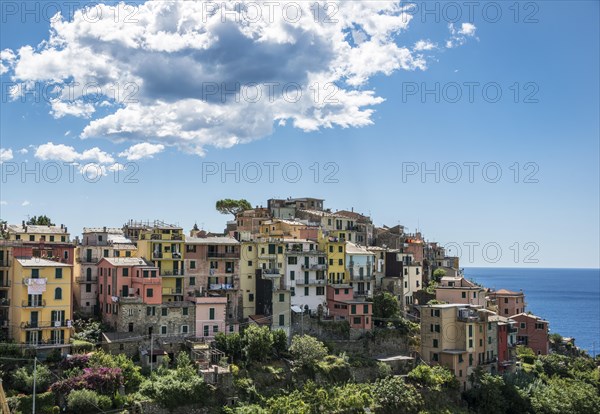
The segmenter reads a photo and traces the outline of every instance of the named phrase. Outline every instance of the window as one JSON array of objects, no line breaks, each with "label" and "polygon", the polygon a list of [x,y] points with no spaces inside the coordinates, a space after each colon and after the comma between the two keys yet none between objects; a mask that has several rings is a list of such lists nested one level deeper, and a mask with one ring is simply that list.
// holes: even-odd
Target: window
[{"label": "window", "polygon": [[168,308],[161,308],[161,316],[168,316]]},{"label": "window", "polygon": [[468,328],[468,335],[469,337],[473,337],[473,325],[469,325]]},{"label": "window", "polygon": [[215,318],[215,308],[209,308],[209,320],[214,320]]},{"label": "window", "polygon": [[433,346],[434,348],[438,348],[438,339],[433,339]]},{"label": "window", "polygon": [[295,296],[295,287],[291,287],[290,290],[291,294],[290,292],[291,296]]},{"label": "window", "polygon": [[58,279],[62,279],[63,274],[62,273],[62,268],[56,268],[55,271],[55,278]]},{"label": "window", "polygon": [[188,316],[189,314],[189,308],[187,307],[183,307],[182,310],[182,315],[184,316]]},{"label": "window", "polygon": [[254,302],[254,294],[250,293],[248,296],[249,302]]},{"label": "window", "polygon": [[325,288],[326,287],[320,286],[316,288],[316,295],[319,296],[325,295]]},{"label": "window", "polygon": [[508,304],[508,298],[504,298],[504,303],[507,304]]},{"label": "window", "polygon": [[219,329],[218,331],[218,325],[213,325],[213,333],[218,333]]},{"label": "window", "polygon": [[247,264],[249,265],[247,266],[251,266],[249,267],[253,266],[253,263],[250,259]]},{"label": "window", "polygon": [[59,287],[58,286],[55,290],[55,295],[54,299],[57,300],[62,300],[62,289]]},{"label": "window", "polygon": [[343,266],[343,259],[338,259],[338,265]]},{"label": "window", "polygon": [[39,269],[32,269],[31,272],[31,278],[39,278]]},{"label": "window", "polygon": [[339,253],[343,253],[343,246],[339,245],[341,246],[338,246],[338,251]]},{"label": "window", "polygon": [[367,304],[363,305],[363,312],[364,314],[368,314],[369,312],[369,306],[370,305]]},{"label": "window", "polygon": [[85,285],[86,287],[85,289],[86,293],[90,293],[92,291],[91,287],[92,289],[92,285],[91,284],[87,284]]},{"label": "window", "polygon": [[279,295],[279,302],[284,302],[285,300],[285,294],[281,293]]},{"label": "window", "polygon": [[432,360],[437,362],[438,360],[439,362],[439,357],[438,353],[433,353],[432,356]]},{"label": "window", "polygon": [[279,315],[279,326],[284,326],[285,324],[285,315],[281,314],[283,315]]},{"label": "window", "polygon": [[252,251],[252,246],[250,246],[252,245],[248,246],[248,251]]},{"label": "window", "polygon": [[329,265],[332,266],[333,266],[334,262],[333,259],[329,259]]},{"label": "window", "polygon": [[304,296],[309,296],[309,288],[310,287],[306,286],[304,288]]},{"label": "window", "polygon": [[461,295],[462,298],[466,298],[466,292],[462,292]]},{"label": "window", "polygon": [[163,326],[165,325],[161,326],[161,333],[162,335],[166,335],[167,333],[167,326]]},{"label": "window", "polygon": [[526,323],[522,322],[520,324],[520,329],[526,329]]},{"label": "window", "polygon": [[353,324],[358,325],[362,324],[361,323],[361,318],[359,317],[354,317],[353,320]]},{"label": "window", "polygon": [[356,305],[351,305],[351,314],[356,314]]},{"label": "window", "polygon": [[124,277],[128,277],[129,275],[129,269],[127,268],[123,268],[122,271],[122,276]]},{"label": "window", "polygon": [[182,325],[181,328],[181,333],[183,334],[187,334],[189,329],[188,326],[189,325]]},{"label": "window", "polygon": [[[460,354],[458,356],[458,362],[460,363],[464,362],[463,356],[464,355]],[[462,374],[461,375],[462,377]]]},{"label": "window", "polygon": [[292,256],[288,257],[288,265],[296,265],[297,263],[297,259],[299,259],[295,256]]},{"label": "window", "polygon": [[146,291],[146,296],[149,297],[153,297],[153,288],[148,288]]},{"label": "window", "polygon": [[147,316],[155,316],[155,307],[147,307]]},{"label": "window", "polygon": [[469,339],[468,344],[469,348],[472,348],[473,346],[473,340],[471,339]]},{"label": "window", "polygon": [[35,241],[35,237],[34,235],[30,235],[29,237],[29,241]]},{"label": "window", "polygon": [[196,267],[196,261],[190,261],[190,269],[195,269]]},{"label": "window", "polygon": [[207,325],[206,324],[203,328],[203,336],[205,336],[205,337],[209,336],[209,326]]},{"label": "window", "polygon": [[469,366],[472,366],[473,364],[473,355],[471,354],[469,354]]},{"label": "window", "polygon": [[290,280],[293,280],[291,281],[295,280],[295,271],[290,271]]},{"label": "window", "polygon": [[333,253],[334,247],[333,249],[333,245],[330,245],[329,248],[329,252],[332,253]]},{"label": "window", "polygon": [[108,249],[104,249],[103,252],[103,257],[109,257],[109,251]]},{"label": "window", "polygon": [[535,325],[535,329],[539,330],[543,330],[544,328],[544,324],[542,323],[536,323]]}]

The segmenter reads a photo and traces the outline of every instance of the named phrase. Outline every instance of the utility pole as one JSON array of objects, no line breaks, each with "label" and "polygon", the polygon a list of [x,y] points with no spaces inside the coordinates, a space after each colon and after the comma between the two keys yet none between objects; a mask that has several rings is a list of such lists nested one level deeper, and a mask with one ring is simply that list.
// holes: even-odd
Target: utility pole
[{"label": "utility pole", "polygon": [[[152,374],[153,368],[153,342],[152,333],[150,333],[150,374]],[[35,414],[34,412],[33,414]]]},{"label": "utility pole", "polygon": [[36,414],[36,390],[37,370],[37,356],[35,356],[34,359],[33,381],[33,399],[32,410],[32,414]]}]

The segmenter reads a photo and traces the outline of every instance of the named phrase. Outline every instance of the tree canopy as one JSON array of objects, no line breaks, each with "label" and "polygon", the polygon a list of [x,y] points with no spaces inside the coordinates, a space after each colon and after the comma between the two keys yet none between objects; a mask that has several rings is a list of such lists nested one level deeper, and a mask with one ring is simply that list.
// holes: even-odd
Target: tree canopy
[{"label": "tree canopy", "polygon": [[34,216],[29,219],[26,223],[28,225],[48,225],[53,226],[54,224],[50,218],[48,216],[44,215],[39,215],[41,216]]},{"label": "tree canopy", "polygon": [[223,199],[217,201],[215,206],[216,210],[223,214],[231,214],[235,216],[238,213],[242,211],[247,210],[252,208],[251,204],[245,199],[236,200],[232,199]]}]

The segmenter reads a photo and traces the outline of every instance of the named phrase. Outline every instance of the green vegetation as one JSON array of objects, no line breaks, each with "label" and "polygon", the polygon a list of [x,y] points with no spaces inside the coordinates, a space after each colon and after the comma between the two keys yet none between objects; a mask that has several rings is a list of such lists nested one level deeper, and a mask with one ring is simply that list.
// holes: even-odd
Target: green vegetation
[{"label": "green vegetation", "polygon": [[223,199],[217,201],[215,206],[216,210],[223,214],[231,214],[235,216],[240,212],[246,210],[252,209],[252,205],[248,201],[244,199],[237,200],[229,199]]},{"label": "green vegetation", "polygon": [[388,292],[384,292],[374,296],[373,301],[373,317],[375,321],[376,325],[384,325],[383,319],[391,319],[399,317],[400,313],[400,306],[396,297],[392,294]]},{"label": "green vegetation", "polygon": [[34,216],[29,219],[26,223],[28,225],[46,225],[53,226],[54,224],[50,218],[48,216],[44,215],[39,215],[41,216]]}]

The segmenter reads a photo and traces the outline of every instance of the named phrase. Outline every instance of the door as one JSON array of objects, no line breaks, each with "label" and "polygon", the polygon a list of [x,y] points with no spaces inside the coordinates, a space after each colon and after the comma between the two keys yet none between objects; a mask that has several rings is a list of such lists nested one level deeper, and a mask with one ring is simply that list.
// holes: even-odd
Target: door
[{"label": "door", "polygon": [[124,297],[128,297],[129,295],[129,286],[127,285],[123,285],[122,288],[122,296]]},{"label": "door", "polygon": [[182,280],[181,278],[177,278],[176,281],[176,292],[177,294],[181,294],[182,292]]},{"label": "door", "polygon": [[38,326],[38,318],[39,316],[37,311],[32,311],[30,317],[30,327],[35,328],[39,327]]}]

